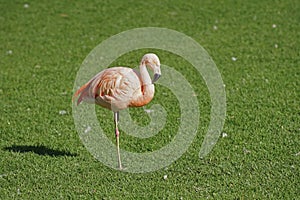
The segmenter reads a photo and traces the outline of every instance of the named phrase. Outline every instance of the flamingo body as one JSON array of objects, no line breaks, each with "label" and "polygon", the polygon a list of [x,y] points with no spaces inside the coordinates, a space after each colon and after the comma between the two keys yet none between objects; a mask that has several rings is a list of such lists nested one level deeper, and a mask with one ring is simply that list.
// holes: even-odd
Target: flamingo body
[{"label": "flamingo body", "polygon": [[154,95],[154,85],[143,85],[143,81],[141,79],[140,73],[133,69],[125,67],[112,67],[102,71],[92,78],[89,82],[84,85],[75,93],[74,97],[77,97],[80,93],[80,95],[77,101],[77,105],[84,101],[90,103],[94,103],[103,107],[111,110],[115,112],[125,109],[128,107],[140,107],[145,105],[149,103],[152,99]]}]

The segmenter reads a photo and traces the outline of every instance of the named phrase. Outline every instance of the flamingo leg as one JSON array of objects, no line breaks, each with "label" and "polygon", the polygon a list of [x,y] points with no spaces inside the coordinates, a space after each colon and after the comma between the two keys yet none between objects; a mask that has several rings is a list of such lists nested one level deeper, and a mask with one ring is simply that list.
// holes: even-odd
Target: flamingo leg
[{"label": "flamingo leg", "polygon": [[119,141],[119,132],[118,128],[119,116],[119,112],[114,112],[114,116],[115,128],[116,144],[117,148],[117,152],[118,160],[119,168],[120,170],[124,169],[122,167],[120,154]]}]

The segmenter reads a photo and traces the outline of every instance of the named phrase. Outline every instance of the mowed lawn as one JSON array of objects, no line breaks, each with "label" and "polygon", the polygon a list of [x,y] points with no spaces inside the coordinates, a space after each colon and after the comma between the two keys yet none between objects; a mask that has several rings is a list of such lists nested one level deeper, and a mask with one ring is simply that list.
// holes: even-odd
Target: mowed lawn
[{"label": "mowed lawn", "polygon": [[[261,1],[235,1],[231,0],[215,1],[124,1],[120,0],[108,1],[47,1],[43,0],[15,1],[0,0],[0,179],[0,199],[298,199],[300,194],[300,49],[300,4],[297,0]],[[190,147],[181,157],[169,166],[154,172],[136,174],[117,171],[106,166],[94,158],[83,145],[75,127],[72,115],[72,98],[74,81],[81,64],[90,51],[104,40],[118,33],[138,27],[159,27],[172,29],[190,36],[206,49],[216,64],[222,76],[225,86],[227,102],[227,114],[223,132],[211,153],[203,159],[199,159],[198,154],[210,120],[210,96],[205,83],[187,61],[169,52],[155,49],[144,49],[133,51],[116,60],[114,64],[136,67],[143,53],[150,51],[157,53],[163,63],[173,67],[187,79],[196,93],[201,113],[197,135]],[[153,103],[163,105],[168,115],[166,126],[161,133],[153,138],[139,140],[124,133],[121,137],[121,148],[134,152],[144,152],[158,149],[169,143],[176,135],[180,113],[175,96],[166,88],[158,86]],[[114,142],[112,113],[97,107],[98,119],[108,135]],[[149,119],[142,109],[130,109],[131,116],[141,125],[149,123]]]}]

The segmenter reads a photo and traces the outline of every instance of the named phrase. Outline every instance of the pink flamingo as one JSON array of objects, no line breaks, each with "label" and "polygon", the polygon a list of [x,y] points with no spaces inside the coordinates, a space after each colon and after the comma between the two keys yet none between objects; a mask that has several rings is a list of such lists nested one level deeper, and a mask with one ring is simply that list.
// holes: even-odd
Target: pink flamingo
[{"label": "pink flamingo", "polygon": [[[116,140],[119,169],[122,169],[119,145],[119,133],[118,129],[119,115],[119,111],[131,107],[140,107],[149,103],[152,99],[154,95],[154,84],[159,78],[161,74],[159,58],[154,53],[150,53],[143,56],[139,67],[140,71],[139,72],[133,69],[125,67],[114,67],[103,70],[75,92],[73,99],[80,95],[77,101],[77,105],[84,101],[90,103],[94,103],[108,109],[113,111],[114,115],[115,132]],[[151,81],[147,68],[147,67],[151,69],[154,73],[154,77]]]}]

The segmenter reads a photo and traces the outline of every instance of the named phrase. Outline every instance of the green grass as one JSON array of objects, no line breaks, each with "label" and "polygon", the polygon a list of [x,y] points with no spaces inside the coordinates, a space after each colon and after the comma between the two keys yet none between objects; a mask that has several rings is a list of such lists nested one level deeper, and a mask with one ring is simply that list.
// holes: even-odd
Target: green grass
[{"label": "green grass", "polygon": [[[300,4],[297,0],[273,1],[174,1],[98,1],[10,1],[0,0],[0,183],[0,199],[181,199],[299,199],[300,159],[300,95],[300,39]],[[179,159],[168,167],[154,172],[143,174],[132,174],[112,170],[93,158],[83,145],[75,128],[72,113],[71,99],[73,86],[77,71],[85,57],[94,47],[107,38],[122,31],[147,26],[170,28],[184,33],[199,42],[209,53],[217,65],[226,86],[227,104],[227,116],[223,132],[227,133],[228,137],[220,138],[212,152],[202,160],[199,160],[198,153],[209,122],[210,110],[209,94],[203,81],[198,79],[193,70],[186,61],[166,52],[154,50],[160,57],[163,63],[173,66],[185,76],[197,94],[201,115],[197,136],[187,152]],[[167,125],[160,134],[151,139],[142,141],[123,134],[121,147],[134,152],[142,152],[155,150],[170,142],[177,128],[178,109],[172,107],[176,100],[169,90],[159,86],[153,103],[163,104],[169,112]],[[98,118],[105,126],[109,137],[113,138],[112,114],[97,108]],[[145,50],[130,52],[115,63],[136,66]],[[143,119],[137,123],[146,124],[148,119],[139,109],[130,111],[135,120]],[[67,110],[67,115],[60,115],[59,110]],[[232,56],[238,58],[235,62],[231,60]],[[168,175],[167,180],[162,179],[164,175]],[[24,9],[26,3],[30,6]]]}]

